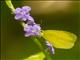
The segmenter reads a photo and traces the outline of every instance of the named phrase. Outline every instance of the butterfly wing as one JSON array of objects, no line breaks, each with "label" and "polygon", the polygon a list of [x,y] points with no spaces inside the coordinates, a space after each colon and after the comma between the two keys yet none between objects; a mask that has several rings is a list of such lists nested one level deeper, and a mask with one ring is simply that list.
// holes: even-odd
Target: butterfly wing
[{"label": "butterfly wing", "polygon": [[56,48],[69,49],[73,47],[75,42],[77,38],[75,34],[65,31],[55,30],[44,30],[43,33],[43,37],[47,40]]}]

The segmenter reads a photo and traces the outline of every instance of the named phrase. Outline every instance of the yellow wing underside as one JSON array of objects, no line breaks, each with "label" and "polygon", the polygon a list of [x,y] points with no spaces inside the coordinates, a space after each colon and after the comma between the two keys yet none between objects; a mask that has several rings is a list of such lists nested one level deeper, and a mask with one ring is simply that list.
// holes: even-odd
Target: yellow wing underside
[{"label": "yellow wing underside", "polygon": [[54,47],[58,48],[69,49],[73,47],[77,37],[76,36],[75,34],[65,31],[55,30],[46,30],[44,31],[43,32],[43,37],[51,43]]}]

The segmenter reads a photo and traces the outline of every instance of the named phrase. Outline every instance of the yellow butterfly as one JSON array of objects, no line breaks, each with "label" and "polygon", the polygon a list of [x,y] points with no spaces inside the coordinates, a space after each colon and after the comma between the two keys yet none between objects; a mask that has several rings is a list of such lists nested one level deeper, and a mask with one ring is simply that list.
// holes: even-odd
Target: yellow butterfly
[{"label": "yellow butterfly", "polygon": [[56,48],[69,49],[73,47],[75,42],[77,38],[76,35],[70,32],[58,30],[44,30],[43,32],[42,30],[43,36],[46,40],[47,40]]}]

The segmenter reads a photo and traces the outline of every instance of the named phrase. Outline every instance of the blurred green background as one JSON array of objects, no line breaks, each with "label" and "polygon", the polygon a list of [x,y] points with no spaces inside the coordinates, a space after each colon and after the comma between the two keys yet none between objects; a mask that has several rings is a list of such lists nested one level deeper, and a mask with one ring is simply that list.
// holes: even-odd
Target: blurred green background
[{"label": "blurred green background", "polygon": [[[45,2],[38,3],[41,1],[33,1],[35,2],[31,1],[12,1],[12,2],[16,9],[16,7],[21,7],[27,5],[32,7],[31,15],[33,16],[36,22],[37,23],[41,24],[42,29],[46,30],[47,29],[62,30],[68,31],[73,33],[77,35],[78,37],[79,35],[79,19],[80,15],[79,17],[80,12],[79,9],[80,11],[79,6],[80,2],[76,1],[78,2],[71,2],[68,4],[69,6],[68,5],[66,9],[65,7],[67,6],[64,6],[65,4],[65,2],[60,2],[56,3],[56,5],[52,3],[53,4],[48,6],[50,7],[45,8]],[[24,35],[23,29],[21,25],[20,26],[19,22],[14,19],[14,15],[10,13],[12,12],[10,10],[7,6],[4,1],[1,1],[1,60],[23,60],[29,56],[33,54],[35,54],[39,52],[40,52],[40,50],[33,40],[32,40],[29,38],[25,38]],[[77,40],[74,47],[71,49],[70,50],[58,49],[55,48],[55,55],[53,55],[53,60],[79,60],[80,58],[79,59],[80,51],[80,42],[78,38]],[[64,3],[61,7],[60,5],[62,5],[59,3]],[[44,6],[42,9],[41,6]],[[46,6],[48,3],[47,1]],[[52,6],[55,5],[54,7]],[[60,4],[59,6],[58,4],[59,4]],[[63,9],[62,7],[63,6]]]}]

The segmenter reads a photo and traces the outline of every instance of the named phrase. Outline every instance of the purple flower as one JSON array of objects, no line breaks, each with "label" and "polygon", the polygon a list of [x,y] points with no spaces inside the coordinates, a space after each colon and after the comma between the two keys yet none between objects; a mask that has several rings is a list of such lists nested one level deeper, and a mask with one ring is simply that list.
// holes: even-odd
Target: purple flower
[{"label": "purple flower", "polygon": [[29,6],[25,6],[21,8],[16,8],[14,12],[15,16],[16,21],[17,20],[21,19],[20,20],[24,21],[28,20],[32,20],[33,21],[34,20],[30,15],[29,13],[31,9]]},{"label": "purple flower", "polygon": [[32,9],[28,6],[24,6],[21,8],[16,8],[16,9],[14,13],[17,14],[21,13],[24,14],[29,13],[31,10]]},{"label": "purple flower", "polygon": [[32,15],[31,17],[29,13],[31,9],[29,6],[25,6],[21,8],[16,8],[15,12],[14,10],[15,15],[15,19],[18,20],[26,21],[26,24],[23,25],[25,25],[24,28],[25,33],[25,37],[32,36],[36,36],[40,35],[41,31],[41,27],[37,24],[35,23],[33,18]]},{"label": "purple flower", "polygon": [[52,45],[52,44],[47,41],[46,40],[46,44],[50,52],[53,54],[55,53],[54,49]]},{"label": "purple flower", "polygon": [[40,26],[36,24],[32,25],[25,24],[24,29],[25,33],[25,37],[34,36],[39,36],[41,31],[41,27]]},{"label": "purple flower", "polygon": [[27,23],[29,25],[35,25],[36,24],[33,19],[33,21],[28,20]]}]

